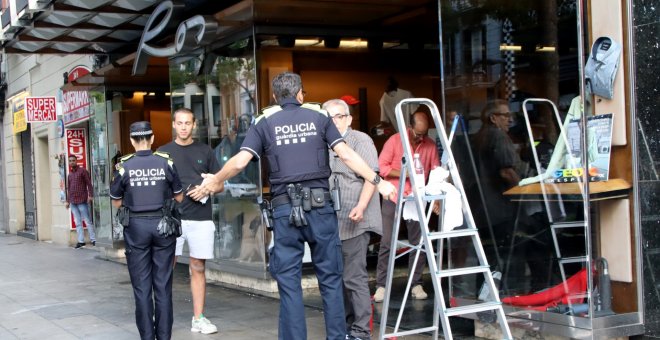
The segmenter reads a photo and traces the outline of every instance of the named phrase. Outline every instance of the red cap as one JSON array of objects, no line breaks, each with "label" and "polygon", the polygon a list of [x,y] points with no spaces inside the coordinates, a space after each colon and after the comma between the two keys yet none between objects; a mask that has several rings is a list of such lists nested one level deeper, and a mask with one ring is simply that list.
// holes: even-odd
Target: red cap
[{"label": "red cap", "polygon": [[350,95],[345,95],[340,98],[340,99],[344,101],[349,105],[351,105],[358,104],[360,101],[354,97]]}]

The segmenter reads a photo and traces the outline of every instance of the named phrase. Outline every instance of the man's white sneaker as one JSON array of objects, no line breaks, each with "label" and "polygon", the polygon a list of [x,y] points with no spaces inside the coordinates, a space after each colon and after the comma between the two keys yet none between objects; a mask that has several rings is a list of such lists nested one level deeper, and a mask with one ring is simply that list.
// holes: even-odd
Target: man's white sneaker
[{"label": "man's white sneaker", "polygon": [[426,292],[424,291],[422,286],[421,285],[417,285],[413,287],[411,291],[412,295],[412,298],[416,300],[424,300],[428,298],[428,296]]},{"label": "man's white sneaker", "polygon": [[199,319],[195,319],[193,315],[191,324],[192,324],[191,328],[191,332],[193,332],[205,334],[210,334],[215,333],[218,331],[216,326],[211,323],[208,319],[203,316],[202,315]]},{"label": "man's white sneaker", "polygon": [[383,287],[378,287],[373,297],[375,303],[376,302],[381,302],[384,300],[385,288]]}]

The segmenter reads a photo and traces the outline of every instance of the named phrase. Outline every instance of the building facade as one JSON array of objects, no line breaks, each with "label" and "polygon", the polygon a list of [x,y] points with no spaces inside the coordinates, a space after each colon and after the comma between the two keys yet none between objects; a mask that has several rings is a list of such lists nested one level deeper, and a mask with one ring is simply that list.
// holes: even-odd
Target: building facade
[{"label": "building facade", "polygon": [[[283,5],[275,1],[135,1],[128,5],[121,1],[9,1],[2,4],[2,77],[6,82],[0,148],[1,197],[0,230],[60,244],[75,244],[75,233],[62,199],[67,154],[81,152],[94,181],[93,217],[99,243],[108,257],[121,257],[123,244],[112,236],[113,211],[107,194],[116,156],[132,152],[125,131],[134,120],[150,120],[156,132],[156,147],[171,140],[171,111],[182,106],[194,110],[197,120],[196,138],[212,146],[221,164],[238,151],[243,136],[260,109],[271,104],[269,82],[275,74],[288,70],[302,75],[308,100],[320,102],[347,94],[359,98],[353,128],[369,133],[379,149],[387,138],[381,119],[380,99],[388,93],[388,79],[396,79],[399,88],[436,101],[446,119],[459,115],[453,151],[492,266],[504,275],[501,297],[530,297],[506,301],[511,324],[574,338],[660,335],[657,256],[660,248],[658,233],[658,122],[652,118],[659,105],[654,94],[660,80],[654,69],[658,53],[659,9],[642,0],[607,0],[607,7],[594,0],[494,1],[439,0],[393,1],[387,3],[311,1]],[[274,289],[267,272],[269,236],[262,223],[256,198],[269,192],[259,163],[255,163],[226,185],[226,191],[213,199],[216,228],[215,260],[209,262],[213,278],[265,290]],[[489,143],[479,138],[488,125],[481,110],[496,98],[506,102],[510,119],[507,142],[519,157],[518,179],[532,178],[550,168],[541,185],[534,180],[502,190],[490,190],[493,159],[480,158],[480,147]],[[613,68],[612,96],[595,94],[588,62],[599,53],[619,53],[618,66]],[[56,97],[58,117],[54,122],[25,122],[25,97]],[[473,302],[480,281],[451,282],[456,303]],[[552,158],[563,146],[570,155],[589,162],[573,167]],[[590,133],[584,126],[597,126],[595,116],[611,121],[610,135]],[[449,258],[466,264],[474,259],[457,247],[450,249]],[[539,302],[536,292],[554,289],[563,293],[553,300]],[[603,257],[607,260],[611,290],[603,292]],[[570,290],[565,283],[581,280]]]}]

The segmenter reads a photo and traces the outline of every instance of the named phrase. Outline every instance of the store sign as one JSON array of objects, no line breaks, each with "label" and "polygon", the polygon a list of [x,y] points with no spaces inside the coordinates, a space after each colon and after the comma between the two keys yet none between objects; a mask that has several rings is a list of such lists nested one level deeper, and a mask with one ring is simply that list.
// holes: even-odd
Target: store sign
[{"label": "store sign", "polygon": [[[68,160],[69,156],[74,155],[77,157],[77,162],[79,166],[86,169],[87,167],[87,149],[86,130],[82,128],[78,128],[74,129],[66,129],[65,132],[66,137],[67,159],[67,169],[70,169],[70,164],[68,164]],[[72,229],[76,229],[75,221],[71,212],[70,218]]]},{"label": "store sign", "polygon": [[66,129],[67,155],[67,161],[69,156],[74,155],[78,158],[78,165],[84,168],[87,168],[87,161],[86,156],[87,152],[86,130],[82,128],[78,128],[74,129]]},{"label": "store sign", "polygon": [[90,116],[90,103],[88,93],[87,91],[67,91],[63,93],[63,119],[65,126],[85,119]]},{"label": "store sign", "polygon": [[57,120],[56,103],[56,98],[53,96],[46,97],[25,97],[25,111],[27,118],[27,123],[42,122],[54,122]]},{"label": "store sign", "polygon": [[13,113],[13,123],[12,132],[15,134],[22,132],[27,130],[27,122],[25,118],[25,111],[22,109]]},{"label": "store sign", "polygon": [[[91,113],[91,108],[88,91],[77,91],[63,91],[62,97],[63,103],[62,118],[65,126],[87,119]],[[68,76],[67,78],[70,83],[83,76],[90,73],[90,69],[84,66],[76,66],[68,72]]]},{"label": "store sign", "polygon": [[179,24],[175,36],[174,43],[165,47],[161,47],[150,45],[150,43],[160,40],[166,34],[178,23],[186,6],[182,3],[171,1],[163,1],[157,6],[145,25],[142,37],[137,50],[135,61],[133,67],[132,75],[145,75],[150,57],[169,57],[193,52],[208,44],[215,38],[218,25],[214,18],[211,16],[196,15],[184,21]]},{"label": "store sign", "polygon": [[78,79],[83,76],[91,73],[90,69],[84,66],[76,66],[68,72],[67,78],[68,82],[72,82]]},{"label": "store sign", "polygon": [[27,124],[24,107],[25,107],[25,97],[27,96],[27,92],[22,92],[8,99],[7,100],[8,109],[9,108],[13,114],[13,124],[12,129],[13,135],[27,130]]}]

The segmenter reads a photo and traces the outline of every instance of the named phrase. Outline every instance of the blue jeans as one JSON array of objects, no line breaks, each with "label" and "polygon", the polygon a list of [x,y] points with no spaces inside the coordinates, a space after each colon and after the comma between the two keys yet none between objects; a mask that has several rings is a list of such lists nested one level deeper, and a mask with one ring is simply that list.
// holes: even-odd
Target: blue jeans
[{"label": "blue jeans", "polygon": [[87,227],[90,237],[90,241],[96,241],[94,226],[91,220],[88,202],[76,204],[72,203],[70,204],[71,210],[73,214],[77,233],[78,243],[84,243],[84,233],[83,224],[81,218],[85,223]]},{"label": "blue jeans", "polygon": [[314,268],[319,282],[319,286],[323,303],[327,340],[344,340],[346,335],[345,316],[343,298],[343,283],[342,279],[343,267],[341,248],[341,242],[339,238],[337,219],[335,212],[330,204],[304,213],[309,226],[295,227],[289,223],[290,203],[275,208],[273,212],[274,224],[274,246],[270,251],[269,271],[277,282],[280,296],[279,335],[279,340],[307,340],[307,334],[301,283],[302,271],[302,260],[304,252],[304,242],[308,243],[310,247]]}]

